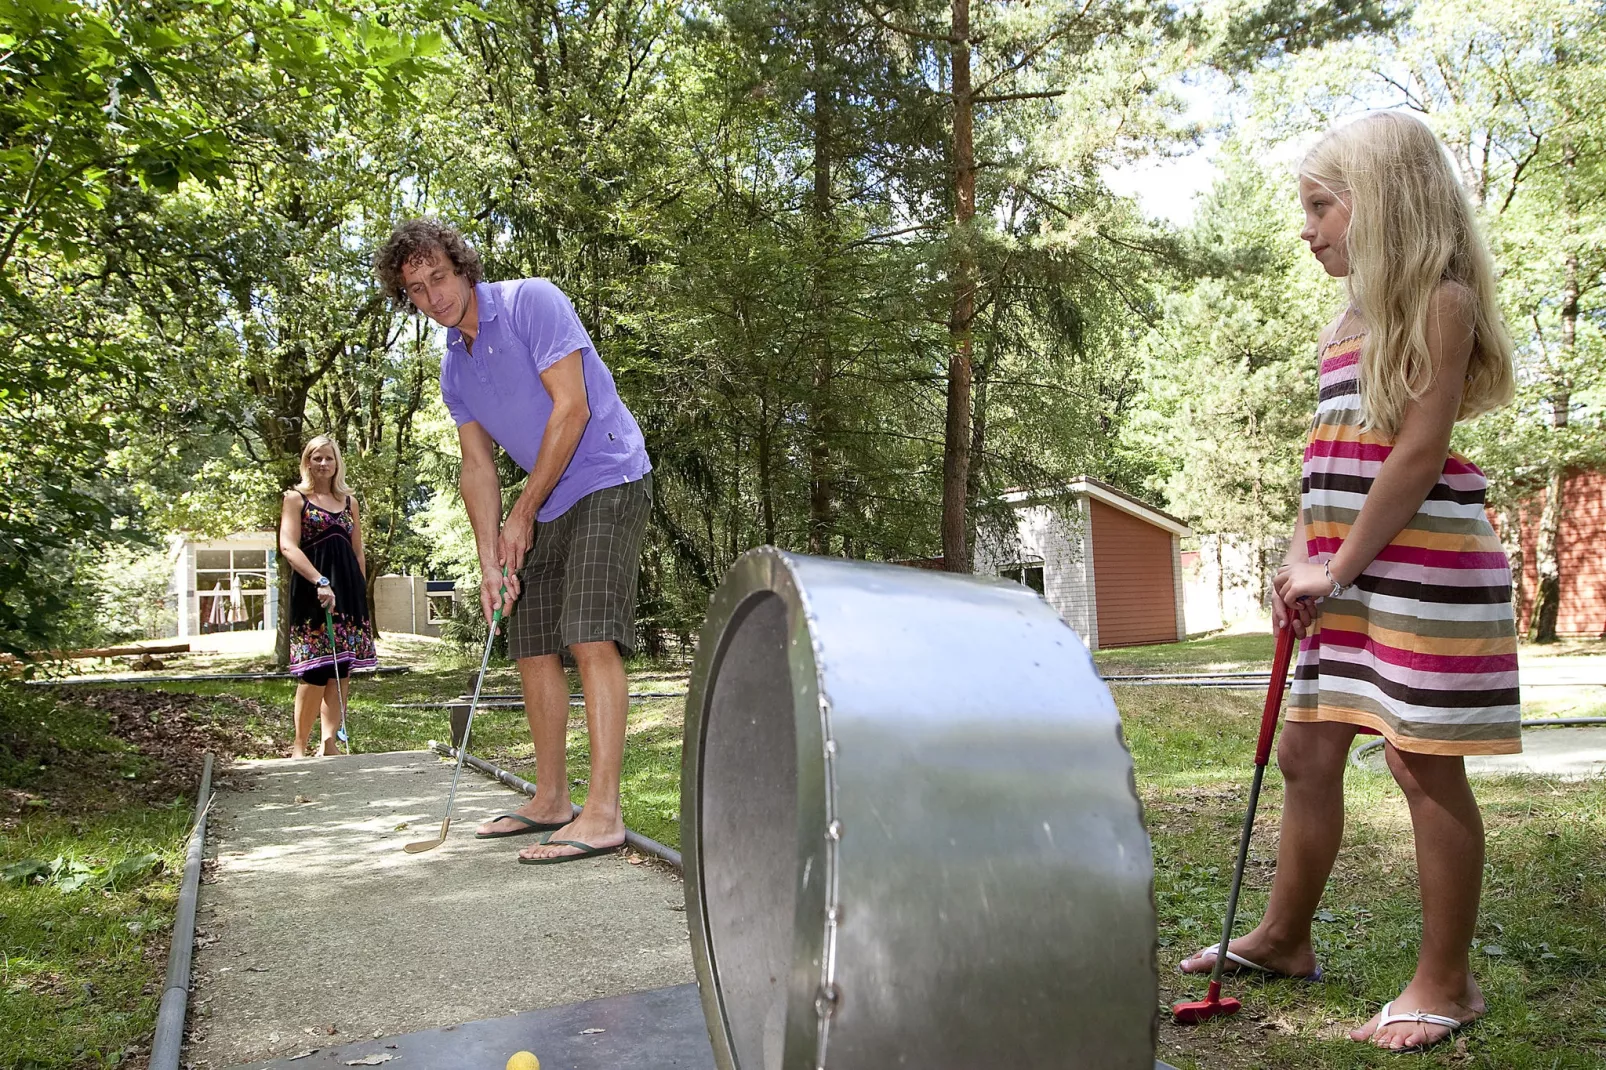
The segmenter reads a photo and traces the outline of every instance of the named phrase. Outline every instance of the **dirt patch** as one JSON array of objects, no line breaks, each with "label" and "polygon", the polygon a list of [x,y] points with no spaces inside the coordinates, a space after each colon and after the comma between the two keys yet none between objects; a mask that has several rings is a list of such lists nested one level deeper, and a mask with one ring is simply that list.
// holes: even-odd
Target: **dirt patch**
[{"label": "dirt patch", "polygon": [[222,695],[211,696],[133,689],[67,688],[64,697],[79,704],[109,714],[113,733],[149,755],[182,761],[181,755],[211,750],[218,757],[274,757],[279,743],[266,733],[252,732],[245,725],[254,718],[269,721],[282,718],[282,711],[256,699]]},{"label": "dirt patch", "polygon": [[26,811],[46,810],[59,816],[100,812],[133,804],[160,805],[194,794],[206,752],[211,752],[220,771],[236,758],[277,756],[285,744],[265,729],[252,727],[284,720],[282,712],[253,699],[89,687],[64,689],[7,723],[0,735],[8,756],[12,775],[26,774],[0,789],[0,829],[12,828]]}]

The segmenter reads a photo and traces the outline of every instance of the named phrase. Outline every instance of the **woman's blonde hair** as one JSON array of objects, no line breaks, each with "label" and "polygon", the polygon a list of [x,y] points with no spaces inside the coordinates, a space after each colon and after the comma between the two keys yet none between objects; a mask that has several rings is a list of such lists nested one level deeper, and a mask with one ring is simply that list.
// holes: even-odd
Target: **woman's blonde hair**
[{"label": "woman's blonde hair", "polygon": [[346,471],[342,453],[337,443],[328,435],[319,435],[311,439],[305,444],[300,457],[300,470],[301,480],[295,489],[302,492],[309,492],[315,489],[310,470],[310,460],[314,451],[320,447],[327,446],[332,450],[336,463],[335,473],[332,481],[331,492],[337,495],[348,496],[353,493],[345,481]]},{"label": "woman's blonde hair", "polygon": [[1365,426],[1392,436],[1398,432],[1409,402],[1423,396],[1433,381],[1433,368],[1427,344],[1428,315],[1437,287],[1448,280],[1465,288],[1464,306],[1472,319],[1474,339],[1458,421],[1507,404],[1514,394],[1512,344],[1499,310],[1491,258],[1475,222],[1472,206],[1441,143],[1423,121],[1397,112],[1376,112],[1329,132],[1304,158],[1299,174],[1338,194],[1349,194],[1351,216],[1346,241],[1350,271],[1346,281],[1350,298],[1368,331],[1362,347],[1360,378]]}]

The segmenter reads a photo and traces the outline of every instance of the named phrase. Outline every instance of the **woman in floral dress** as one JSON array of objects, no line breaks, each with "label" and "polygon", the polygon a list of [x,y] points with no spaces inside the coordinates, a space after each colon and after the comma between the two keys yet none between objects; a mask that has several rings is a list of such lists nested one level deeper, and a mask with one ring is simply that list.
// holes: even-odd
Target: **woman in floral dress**
[{"label": "woman in floral dress", "polygon": [[[318,753],[324,757],[337,753],[342,704],[349,699],[350,672],[377,665],[366,591],[366,574],[357,502],[345,480],[345,468],[338,445],[328,436],[316,436],[305,445],[300,460],[301,482],[283,495],[279,549],[294,571],[290,591],[290,672],[300,680],[295,695],[295,733],[291,757],[306,757],[305,745],[315,717],[321,716],[322,734]],[[331,647],[329,621],[332,615],[335,642]]]}]

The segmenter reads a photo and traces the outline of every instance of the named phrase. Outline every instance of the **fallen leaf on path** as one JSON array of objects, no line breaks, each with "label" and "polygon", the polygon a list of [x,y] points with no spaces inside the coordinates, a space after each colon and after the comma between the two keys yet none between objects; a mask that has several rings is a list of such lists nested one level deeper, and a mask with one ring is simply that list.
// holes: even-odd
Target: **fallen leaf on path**
[{"label": "fallen leaf on path", "polygon": [[317,1053],[320,1049],[319,1048],[308,1049],[292,1055],[287,1058],[287,1061],[296,1061],[308,1057]]},{"label": "fallen leaf on path", "polygon": [[404,822],[399,824],[394,827],[393,831],[399,831],[406,830],[409,826],[408,822]]},{"label": "fallen leaf on path", "polygon": [[269,972],[269,968],[252,965],[245,968],[246,972]]},{"label": "fallen leaf on path", "polygon": [[312,798],[297,794],[294,799],[295,803],[300,804],[305,804],[313,802]]},{"label": "fallen leaf on path", "polygon": [[592,1028],[588,1028],[581,1031],[581,1035],[601,1034],[607,1031],[603,1028],[593,1027]]},{"label": "fallen leaf on path", "polygon": [[361,1059],[345,1061],[345,1065],[354,1066],[367,1066],[378,1065],[390,1061],[393,1057],[390,1053],[374,1053]]}]

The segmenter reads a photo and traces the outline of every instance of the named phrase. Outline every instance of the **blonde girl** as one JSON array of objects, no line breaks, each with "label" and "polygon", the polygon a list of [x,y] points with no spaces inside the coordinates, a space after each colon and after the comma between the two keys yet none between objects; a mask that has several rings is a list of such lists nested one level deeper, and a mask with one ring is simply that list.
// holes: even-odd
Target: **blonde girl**
[{"label": "blonde girl", "polygon": [[[1320,337],[1320,398],[1304,458],[1301,506],[1289,553],[1274,582],[1274,618],[1303,637],[1278,762],[1287,783],[1276,876],[1265,916],[1257,928],[1229,945],[1229,968],[1308,978],[1320,975],[1311,941],[1311,921],[1339,849],[1344,819],[1342,778],[1356,733],[1382,734],[1389,768],[1407,799],[1413,826],[1423,920],[1418,965],[1406,988],[1350,1036],[1392,1051],[1417,1050],[1444,1040],[1487,1009],[1468,962],[1479,904],[1484,852],[1482,821],[1465,773],[1463,756],[1520,751],[1517,657],[1509,564],[1484,514],[1485,476],[1448,448],[1453,424],[1510,401],[1514,379],[1510,341],[1498,311],[1492,267],[1466,196],[1443,147],[1422,121],[1400,113],[1374,113],[1328,134],[1304,159],[1298,181],[1306,221],[1300,236],[1330,276],[1345,280],[1348,305]],[[1182,962],[1184,973],[1208,972],[1214,964],[1213,947]]]},{"label": "blonde girl", "polygon": [[[305,744],[315,718],[321,720],[320,756],[338,754],[337,736],[352,669],[373,668],[377,663],[366,595],[366,572],[358,504],[345,480],[345,465],[337,442],[321,434],[306,443],[300,458],[300,483],[284,493],[279,539],[280,551],[293,570],[290,597],[290,672],[299,679],[295,699],[295,735],[290,756],[306,757]],[[329,638],[332,618],[334,645]]]}]

